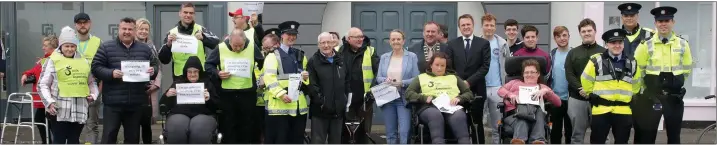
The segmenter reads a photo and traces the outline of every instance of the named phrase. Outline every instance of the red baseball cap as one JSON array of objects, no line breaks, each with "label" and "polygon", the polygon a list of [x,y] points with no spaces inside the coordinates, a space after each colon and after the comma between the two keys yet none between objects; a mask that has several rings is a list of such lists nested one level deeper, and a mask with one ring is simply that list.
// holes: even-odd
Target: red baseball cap
[{"label": "red baseball cap", "polygon": [[[237,15],[243,15],[243,10],[244,9],[240,8],[238,9],[234,12],[230,12],[227,14],[231,17],[235,17]],[[244,16],[244,18],[248,19],[250,17],[248,16]]]}]

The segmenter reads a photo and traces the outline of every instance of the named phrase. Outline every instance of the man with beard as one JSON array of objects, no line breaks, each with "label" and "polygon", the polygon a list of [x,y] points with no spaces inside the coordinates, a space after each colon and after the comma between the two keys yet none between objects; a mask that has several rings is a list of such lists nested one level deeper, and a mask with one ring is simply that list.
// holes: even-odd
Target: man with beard
[{"label": "man with beard", "polygon": [[416,54],[418,58],[418,62],[417,67],[418,65],[420,73],[424,73],[428,67],[427,60],[436,52],[440,52],[441,48],[446,48],[445,43],[440,43],[439,40],[443,36],[438,36],[442,33],[440,29],[440,25],[432,21],[430,21],[424,25],[423,36],[423,42],[410,47],[408,50]]},{"label": "man with beard", "polygon": [[[77,46],[77,52],[83,55],[90,63],[94,59],[94,55],[95,55],[101,43],[101,39],[89,33],[92,24],[89,15],[85,13],[80,13],[74,16],[75,28],[80,41]],[[99,132],[98,128],[99,122],[99,107],[101,104],[101,98],[102,97],[98,96],[98,101],[93,101],[89,104],[88,113],[88,119],[82,131],[85,136],[84,138],[85,142],[90,143],[99,143]],[[99,85],[100,90],[102,89],[102,85],[99,81],[99,79],[95,79]]]},{"label": "man with beard", "polygon": [[[373,114],[373,107],[374,99],[369,88],[375,84],[375,75],[378,70],[379,58],[374,47],[370,46],[370,39],[363,34],[362,30],[356,27],[349,28],[348,35],[344,37],[344,45],[336,51],[339,53],[339,57],[343,58],[344,64],[349,74],[349,82],[350,96],[349,96],[351,104],[350,105],[344,122],[349,122],[362,121],[354,134],[355,143],[360,144],[365,144],[369,143],[369,134],[371,129]],[[343,139],[342,143],[349,143],[349,132],[348,129],[343,131],[342,135]],[[436,30],[435,35],[438,34]]]},{"label": "man with beard", "polygon": [[[200,25],[195,23],[195,6],[191,3],[183,3],[180,8],[179,15],[181,19],[175,27],[169,31],[159,54],[159,60],[164,64],[173,63],[173,70],[174,80],[177,80],[178,77],[183,74],[182,70],[187,59],[191,56],[198,56],[202,64],[204,64],[206,59],[205,48],[212,49],[220,43],[220,39],[207,29]],[[176,52],[171,52],[172,45],[178,35],[192,36],[197,38],[198,44],[196,54]]]}]

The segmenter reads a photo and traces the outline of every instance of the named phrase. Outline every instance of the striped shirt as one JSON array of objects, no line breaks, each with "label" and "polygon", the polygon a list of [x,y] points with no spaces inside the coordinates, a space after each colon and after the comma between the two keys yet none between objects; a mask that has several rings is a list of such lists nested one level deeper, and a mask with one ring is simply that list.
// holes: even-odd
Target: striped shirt
[{"label": "striped shirt", "polygon": [[[57,121],[72,122],[80,123],[84,125],[88,117],[88,109],[89,103],[86,97],[59,97],[58,82],[55,67],[52,60],[48,59],[43,66],[38,85],[39,94],[46,108],[50,106],[54,102],[57,113]],[[90,72],[88,79],[89,86],[90,90],[90,96],[94,99],[92,100],[97,100],[98,93],[99,93],[98,89],[97,84],[94,79],[94,77]],[[81,55],[76,54],[74,58],[79,59]],[[55,52],[59,52],[59,50]]]}]

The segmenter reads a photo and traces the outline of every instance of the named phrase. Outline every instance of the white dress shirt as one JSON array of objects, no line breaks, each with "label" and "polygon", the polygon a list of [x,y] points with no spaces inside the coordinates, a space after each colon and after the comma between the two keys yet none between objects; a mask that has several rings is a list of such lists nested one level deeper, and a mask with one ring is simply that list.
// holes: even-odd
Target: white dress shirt
[{"label": "white dress shirt", "polygon": [[[472,39],[474,39],[473,34],[471,34],[470,37],[461,36],[462,38],[462,40],[464,44],[463,46],[465,47],[466,45],[472,43]],[[466,39],[468,39],[471,41],[466,42]],[[468,49],[470,48],[466,48],[464,49]],[[472,48],[472,45],[471,46]]]}]

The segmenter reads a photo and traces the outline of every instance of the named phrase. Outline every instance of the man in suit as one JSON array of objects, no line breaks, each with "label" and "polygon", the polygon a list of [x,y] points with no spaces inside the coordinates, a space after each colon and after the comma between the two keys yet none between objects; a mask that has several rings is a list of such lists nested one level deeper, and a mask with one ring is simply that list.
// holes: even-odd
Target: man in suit
[{"label": "man in suit", "polygon": [[429,21],[424,26],[423,35],[423,39],[422,43],[417,44],[409,48],[409,52],[410,51],[416,54],[418,58],[418,62],[417,66],[419,67],[419,71],[422,73],[426,72],[428,66],[427,61],[435,52],[439,52],[443,48],[447,47],[445,43],[439,42],[441,36],[439,35],[442,33],[440,29],[440,25],[432,21]]},{"label": "man in suit", "polygon": [[[487,40],[474,35],[474,20],[472,16],[468,14],[464,14],[459,17],[459,26],[461,33],[461,37],[456,38],[448,42],[446,49],[442,49],[450,58],[449,67],[454,69],[458,76],[465,80],[465,82],[471,89],[475,96],[486,96],[486,83],[485,78],[489,68],[491,58],[490,53],[490,44]],[[479,97],[471,104],[471,114],[474,121],[473,123],[478,125],[477,129],[478,135],[478,141],[481,145],[485,143],[485,139],[483,127],[483,113],[485,97]]]}]

